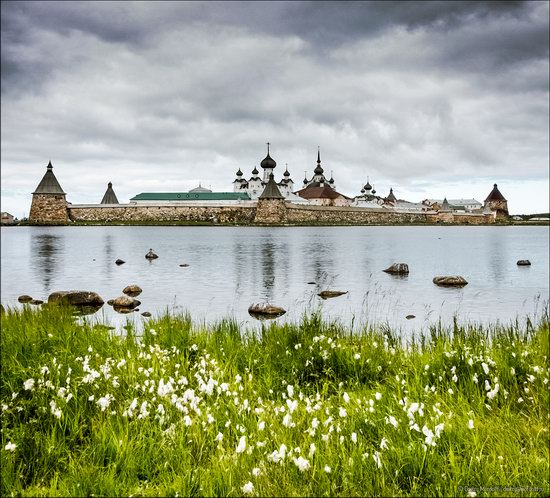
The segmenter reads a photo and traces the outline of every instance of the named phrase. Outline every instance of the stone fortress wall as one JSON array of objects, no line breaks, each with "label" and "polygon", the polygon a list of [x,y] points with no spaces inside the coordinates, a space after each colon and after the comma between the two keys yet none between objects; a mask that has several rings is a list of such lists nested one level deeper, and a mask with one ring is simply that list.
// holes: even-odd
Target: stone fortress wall
[{"label": "stone fortress wall", "polygon": [[[242,206],[236,205],[226,206],[170,205],[162,204],[138,205],[134,204],[102,205],[77,205],[67,204],[65,222],[116,223],[162,222],[160,223],[181,222],[213,224],[264,225],[355,225],[412,223],[425,224],[447,223],[466,224],[486,224],[494,222],[494,216],[487,214],[469,214],[424,212],[410,213],[400,212],[383,209],[374,209],[304,205],[298,205],[276,199],[266,199]],[[58,209],[51,211],[44,209],[34,221],[45,224],[61,222]],[[50,218],[50,213],[55,213],[54,218]]]}]

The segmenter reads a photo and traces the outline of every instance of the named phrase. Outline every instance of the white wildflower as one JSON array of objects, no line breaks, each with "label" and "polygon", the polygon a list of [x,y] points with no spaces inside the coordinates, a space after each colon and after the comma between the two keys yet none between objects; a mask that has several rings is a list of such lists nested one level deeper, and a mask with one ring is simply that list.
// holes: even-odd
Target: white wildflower
[{"label": "white wildflower", "polygon": [[377,451],[372,455],[375,462],[378,468],[381,468],[382,466],[382,465],[379,452]]},{"label": "white wildflower", "polygon": [[253,493],[254,491],[254,487],[253,483],[249,481],[243,485],[241,489],[243,493],[243,494],[248,495]]},{"label": "white wildflower", "polygon": [[11,441],[6,444],[4,449],[7,451],[14,452],[17,446],[17,445]]},{"label": "white wildflower", "polygon": [[383,437],[380,444],[380,448],[381,450],[385,450],[388,449],[387,443],[387,439],[384,437]]},{"label": "white wildflower", "polygon": [[265,428],[265,421],[260,421],[258,424],[258,429],[259,431],[263,431]]},{"label": "white wildflower", "polygon": [[484,362],[483,361],[482,366],[483,370],[486,375],[489,373],[489,369],[488,365]]},{"label": "white wildflower", "polygon": [[257,467],[254,467],[251,472],[254,477],[256,477],[260,476],[261,472],[261,469]]},{"label": "white wildflower", "polygon": [[330,473],[331,471],[331,467],[327,465],[325,465],[324,470],[326,473]]},{"label": "white wildflower", "polygon": [[345,417],[347,416],[347,412],[345,408],[341,407],[339,409],[339,416],[341,417]]},{"label": "white wildflower", "polygon": [[354,444],[358,443],[357,442],[357,436],[356,432],[352,432],[351,435],[351,439]]},{"label": "white wildflower", "polygon": [[301,457],[295,458],[293,460],[295,464],[301,472],[303,472],[310,468],[310,464],[308,460],[300,456]]},{"label": "white wildflower", "polygon": [[245,451],[246,447],[246,436],[241,436],[237,447],[236,449],[236,453],[242,453]]},{"label": "white wildflower", "polygon": [[222,436],[224,435],[220,432],[219,431],[215,438],[215,441],[220,442],[222,441],[224,436]]},{"label": "white wildflower", "polygon": [[474,429],[474,423],[473,419],[469,419],[468,424],[468,429]]},{"label": "white wildflower", "polygon": [[380,400],[382,398],[382,394],[378,392],[375,393],[375,398],[376,400]]},{"label": "white wildflower", "polygon": [[349,403],[350,399],[350,398],[347,392],[344,392],[343,397],[345,403]]},{"label": "white wildflower", "polygon": [[35,382],[35,381],[32,377],[24,382],[24,389],[27,390],[32,390],[34,386]]}]

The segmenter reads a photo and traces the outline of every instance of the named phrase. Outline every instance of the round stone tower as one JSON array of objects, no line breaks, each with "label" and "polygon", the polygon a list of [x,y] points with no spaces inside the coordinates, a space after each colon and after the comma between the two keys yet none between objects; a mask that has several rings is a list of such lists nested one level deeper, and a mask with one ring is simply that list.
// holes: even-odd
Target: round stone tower
[{"label": "round stone tower", "polygon": [[66,194],[61,187],[53,172],[53,167],[50,160],[47,166],[47,171],[34,192],[29,217],[29,222],[36,224],[66,224],[68,221],[68,215],[66,198]]}]

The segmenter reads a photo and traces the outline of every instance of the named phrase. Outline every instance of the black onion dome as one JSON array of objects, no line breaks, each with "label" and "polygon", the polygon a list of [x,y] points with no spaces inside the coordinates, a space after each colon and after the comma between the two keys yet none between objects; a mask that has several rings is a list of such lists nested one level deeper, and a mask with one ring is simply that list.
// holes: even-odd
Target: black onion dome
[{"label": "black onion dome", "polygon": [[257,175],[259,172],[255,166],[253,170],[252,169],[252,174],[255,175]]},{"label": "black onion dome", "polygon": [[330,184],[334,184],[334,179],[331,177],[329,181]]},{"label": "black onion dome", "polygon": [[236,174],[236,175],[240,177],[244,175],[243,174],[241,170],[240,171],[240,167],[239,169]]},{"label": "black onion dome", "polygon": [[322,175],[324,171],[322,167],[321,168],[320,150],[318,150],[318,154],[317,165],[315,169],[314,168],[314,173],[317,175]]},{"label": "black onion dome", "polygon": [[290,172],[289,174],[288,170],[287,168],[283,174],[285,177],[289,177],[290,176]]},{"label": "black onion dome", "polygon": [[268,168],[275,168],[276,166],[276,162],[270,157],[269,152],[266,157],[262,160],[260,166],[265,169]]},{"label": "black onion dome", "polygon": [[304,185],[308,183],[307,176],[305,179],[304,177],[303,183]]},{"label": "black onion dome", "polygon": [[370,184],[368,180],[367,182],[363,188],[366,190],[372,190],[372,186]]},{"label": "black onion dome", "polygon": [[364,194],[365,193],[365,189],[361,189],[361,193]]}]

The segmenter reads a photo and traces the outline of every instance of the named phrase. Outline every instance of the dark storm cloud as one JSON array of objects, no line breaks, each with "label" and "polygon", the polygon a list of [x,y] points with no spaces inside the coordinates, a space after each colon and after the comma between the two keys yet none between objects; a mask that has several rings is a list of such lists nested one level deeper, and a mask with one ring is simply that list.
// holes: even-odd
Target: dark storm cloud
[{"label": "dark storm cloud", "polygon": [[342,192],[355,195],[368,174],[384,189],[430,185],[467,178],[481,178],[491,186],[493,179],[547,179],[548,149],[548,2],[17,2],[2,2],[2,181],[30,193],[38,180],[36,171],[51,158],[64,188],[72,193],[74,202],[94,201],[108,179],[115,181],[119,198],[128,198],[140,189],[169,190],[191,188],[198,180],[219,190],[228,189],[238,166],[246,173],[265,155],[264,141],[274,141],[273,152],[281,167],[288,161],[294,180],[300,183],[304,169],[313,170],[317,145],[321,145],[326,171],[334,170],[337,183]]}]

